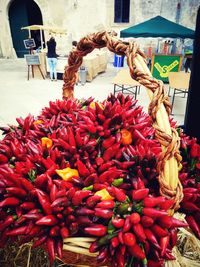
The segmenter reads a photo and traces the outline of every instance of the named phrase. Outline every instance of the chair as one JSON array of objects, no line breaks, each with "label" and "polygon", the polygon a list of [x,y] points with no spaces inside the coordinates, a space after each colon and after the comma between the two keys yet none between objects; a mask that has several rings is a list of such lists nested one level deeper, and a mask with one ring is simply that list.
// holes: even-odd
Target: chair
[{"label": "chair", "polygon": [[168,76],[169,80],[169,91],[168,96],[170,93],[170,89],[173,88],[174,90],[172,98],[172,110],[174,104],[175,96],[179,94],[184,94],[183,98],[184,97],[185,97],[188,92],[189,87],[190,73],[180,72],[169,72]]}]

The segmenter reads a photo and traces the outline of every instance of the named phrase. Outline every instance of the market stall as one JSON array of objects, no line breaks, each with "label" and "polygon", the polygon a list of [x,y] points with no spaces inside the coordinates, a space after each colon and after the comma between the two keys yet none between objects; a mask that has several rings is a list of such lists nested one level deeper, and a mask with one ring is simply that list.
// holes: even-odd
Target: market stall
[{"label": "market stall", "polygon": [[[159,56],[159,64],[160,70],[165,69],[167,74],[169,71],[179,71],[181,66],[182,60],[181,55],[184,56],[183,50],[178,52],[180,53],[176,53],[175,41],[167,41],[166,42],[166,38],[179,39],[183,40],[187,38],[194,39],[194,31],[188,28],[173,22],[164,18],[160,16],[157,16],[153,18],[144,22],[128,28],[121,31],[119,36],[123,38],[128,38],[132,37],[136,38],[141,37],[146,38],[150,37],[157,38],[165,38],[165,41],[158,39],[157,52],[159,53],[152,53],[152,47],[149,45],[147,53],[151,62],[151,71],[155,77],[160,79],[164,81],[164,82],[168,81],[167,76],[169,75],[165,74],[163,78],[159,73],[160,72],[156,73],[158,69],[155,65]],[[173,64],[173,57],[176,57],[176,60],[178,60],[178,64]]]},{"label": "market stall", "polygon": [[[39,31],[40,35],[40,39],[41,47],[35,50],[34,49],[30,49],[29,53],[33,53],[33,54],[37,53],[39,55],[40,63],[40,68],[41,68],[44,75],[45,76],[46,76],[48,71],[47,69],[46,56],[46,51],[47,53],[45,46],[44,35],[43,31],[49,32],[47,33],[50,35],[57,35],[62,36],[67,34],[67,31],[63,29],[55,27],[48,26],[42,25],[29,25],[31,26],[22,27],[21,30],[28,30],[28,37],[31,41],[31,31]],[[58,66],[63,66],[63,62],[67,62],[67,57],[65,56],[58,58]],[[38,72],[38,68],[33,67],[36,74],[35,76],[37,77],[41,77],[40,73]]]}]

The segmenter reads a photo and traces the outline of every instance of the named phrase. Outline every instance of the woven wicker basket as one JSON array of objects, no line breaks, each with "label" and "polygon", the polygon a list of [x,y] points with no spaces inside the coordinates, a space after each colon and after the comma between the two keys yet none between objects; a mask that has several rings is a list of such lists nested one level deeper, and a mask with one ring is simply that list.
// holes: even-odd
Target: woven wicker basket
[{"label": "woven wicker basket", "polygon": [[[172,213],[179,208],[179,204],[183,197],[181,184],[178,178],[178,169],[181,158],[179,151],[179,138],[175,128],[171,128],[169,120],[169,115],[171,111],[171,107],[168,96],[165,93],[163,82],[153,78],[146,64],[145,56],[139,48],[137,44],[133,42],[127,43],[117,39],[114,34],[103,31],[89,35],[81,39],[77,46],[78,47],[69,54],[68,65],[65,69],[63,91],[63,98],[66,99],[74,96],[73,94],[76,81],[76,74],[83,61],[83,56],[85,56],[96,48],[100,48],[107,47],[110,51],[120,55],[125,55],[127,58],[127,63],[129,67],[131,77],[136,80],[145,87],[150,98],[149,111],[149,115],[151,116],[156,133],[156,137],[159,141],[162,147],[162,155],[157,166],[159,174],[160,194],[165,196],[168,198],[173,198],[175,202]],[[76,253],[76,246],[79,246],[75,239],[70,238],[68,245],[64,245],[64,262],[70,265],[89,266],[97,266],[94,254],[92,258],[87,252],[87,247],[89,247],[89,243],[85,242],[86,246],[82,251],[83,255]],[[70,250],[74,252],[69,252]]]}]

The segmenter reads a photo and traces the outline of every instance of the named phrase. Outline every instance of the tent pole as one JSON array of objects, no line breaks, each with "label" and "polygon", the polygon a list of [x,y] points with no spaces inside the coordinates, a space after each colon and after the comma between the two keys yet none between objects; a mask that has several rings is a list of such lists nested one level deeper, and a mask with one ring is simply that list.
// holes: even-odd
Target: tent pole
[{"label": "tent pole", "polygon": [[40,28],[40,32],[41,46],[42,51],[43,49],[43,41],[42,30]]},{"label": "tent pole", "polygon": [[200,7],[198,10],[196,23],[196,27],[194,44],[194,48],[192,61],[191,76],[187,102],[185,118],[184,125],[186,134],[193,137],[196,137],[199,143],[200,143],[200,135],[199,118],[199,114],[200,92],[199,88],[200,82],[200,77],[199,73],[200,65],[200,48],[199,44],[200,36]]}]

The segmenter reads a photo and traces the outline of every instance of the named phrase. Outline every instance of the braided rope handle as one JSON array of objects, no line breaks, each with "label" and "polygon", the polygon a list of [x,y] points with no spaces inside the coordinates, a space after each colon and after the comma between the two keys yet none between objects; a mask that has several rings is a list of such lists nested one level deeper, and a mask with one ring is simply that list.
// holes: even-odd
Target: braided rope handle
[{"label": "braided rope handle", "polygon": [[159,174],[160,194],[169,198],[173,198],[175,202],[173,208],[174,210],[178,209],[179,204],[183,197],[182,187],[178,177],[178,169],[181,159],[179,151],[180,141],[178,134],[175,128],[171,128],[169,120],[169,115],[171,111],[171,105],[168,97],[165,92],[163,82],[152,77],[151,73],[146,64],[145,56],[136,43],[134,42],[127,43],[118,39],[111,33],[103,31],[103,32],[94,33],[81,39],[76,48],[76,49],[71,52],[68,59],[68,66],[65,67],[65,71],[63,77],[64,82],[63,89],[63,100],[73,96],[74,88],[76,81],[76,74],[83,61],[83,57],[94,50],[96,48],[100,48],[107,47],[110,51],[120,55],[125,55],[127,58],[127,63],[129,67],[131,77],[136,80],[146,88],[150,99],[149,109],[148,111],[153,121],[153,126],[156,132],[156,136],[162,147],[162,154],[157,167]]}]

